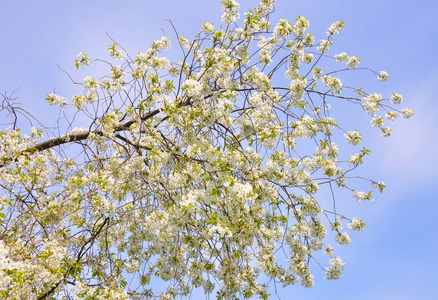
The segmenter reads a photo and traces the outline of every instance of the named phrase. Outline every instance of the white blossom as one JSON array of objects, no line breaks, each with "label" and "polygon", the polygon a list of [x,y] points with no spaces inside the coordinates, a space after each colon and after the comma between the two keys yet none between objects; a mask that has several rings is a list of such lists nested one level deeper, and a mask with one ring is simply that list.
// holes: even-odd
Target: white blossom
[{"label": "white blossom", "polygon": [[407,119],[415,115],[415,111],[414,111],[409,108],[404,108],[406,109],[402,109],[402,116],[403,118],[407,118]]},{"label": "white blossom", "polygon": [[347,64],[348,68],[352,69],[356,69],[359,63],[360,63],[360,59],[359,58],[355,56],[350,56],[352,57],[349,57]]},{"label": "white blossom", "polygon": [[344,27],[345,22],[343,22],[339,20],[339,21],[334,22],[327,31],[327,35],[335,35],[339,34],[339,33]]},{"label": "white blossom", "polygon": [[388,80],[389,75],[388,74],[387,72],[383,71],[381,71],[377,79],[380,81],[384,81]]},{"label": "white blossom", "polygon": [[365,227],[365,223],[364,225],[363,220],[357,218],[353,218],[349,224],[346,226],[352,230],[359,231],[363,231]]},{"label": "white blossom", "polygon": [[347,233],[348,232],[344,232],[342,233],[338,233],[335,237],[336,242],[337,242],[341,245],[346,245],[350,243],[351,241],[351,239]]},{"label": "white blossom", "polygon": [[49,105],[56,105],[60,107],[63,107],[66,103],[67,105],[67,99],[56,94],[51,93],[53,94],[48,94],[46,100],[47,101]]},{"label": "white blossom", "polygon": [[191,97],[200,95],[201,89],[202,91],[202,86],[200,82],[196,80],[192,79],[189,79],[185,81],[182,87],[185,92],[186,92],[187,96]]},{"label": "white blossom", "polygon": [[307,83],[307,79],[305,78],[301,79],[296,79],[291,82],[289,86],[291,99],[298,102],[299,101],[301,101],[304,95],[305,89]]},{"label": "white blossom", "polygon": [[392,121],[398,117],[398,113],[395,111],[391,112],[387,112],[389,113],[385,114],[385,116],[388,120]]},{"label": "white blossom", "polygon": [[292,24],[291,24],[286,20],[282,18],[277,24],[275,28],[273,33],[274,37],[279,38],[283,38],[285,39],[289,37],[293,29]]},{"label": "white blossom", "polygon": [[81,52],[77,55],[77,59],[75,61],[76,67],[79,68],[79,66],[85,66],[90,64],[90,60],[92,59],[85,54]]},{"label": "white blossom", "polygon": [[124,50],[120,49],[116,49],[116,44],[114,43],[108,47],[109,53],[112,58],[116,60],[124,60],[127,54]]},{"label": "white blossom", "polygon": [[343,263],[340,257],[338,257],[330,259],[330,265],[333,267],[326,268],[326,275],[325,279],[332,280],[340,279],[341,273],[339,272],[345,268],[345,263]]},{"label": "white blossom", "polygon": [[240,7],[239,3],[234,0],[230,0],[222,2],[222,9],[224,13],[223,14],[221,19],[223,24],[228,25],[229,25],[235,22],[240,16],[239,11],[239,7]]},{"label": "white blossom", "polygon": [[84,83],[85,85],[89,91],[93,91],[97,89],[99,85],[97,81],[93,77],[88,76],[84,78]]},{"label": "white blossom", "polygon": [[342,53],[335,55],[336,61],[336,62],[341,63],[343,63],[349,60],[349,57],[347,53],[346,52],[342,52]]},{"label": "white blossom", "polygon": [[362,139],[361,134],[358,133],[357,130],[353,130],[355,131],[350,131],[346,134],[344,134],[344,136],[347,140],[348,144],[355,145],[361,144],[360,143]]},{"label": "white blossom", "polygon": [[322,81],[325,87],[329,88],[332,91],[336,93],[340,93],[342,89],[342,84],[339,78],[333,77],[327,75],[323,75],[325,76],[322,76]]},{"label": "white blossom", "polygon": [[299,35],[304,33],[308,28],[309,27],[309,23],[308,19],[301,16],[296,19],[296,22],[293,28],[293,32],[295,36],[299,36]]},{"label": "white blossom", "polygon": [[401,103],[403,99],[403,97],[399,94],[393,93],[390,98],[391,103],[394,104],[401,104]]},{"label": "white blossom", "polygon": [[201,27],[202,32],[206,35],[208,35],[215,32],[215,29],[213,24],[208,22],[205,22]]},{"label": "white blossom", "polygon": [[182,37],[179,38],[179,42],[180,46],[184,48],[188,48],[189,46],[189,40],[186,38],[182,36]]},{"label": "white blossom", "polygon": [[330,40],[320,40],[320,42],[317,48],[317,50],[324,53],[325,52],[329,50],[330,46],[331,44],[332,46],[332,41]]}]

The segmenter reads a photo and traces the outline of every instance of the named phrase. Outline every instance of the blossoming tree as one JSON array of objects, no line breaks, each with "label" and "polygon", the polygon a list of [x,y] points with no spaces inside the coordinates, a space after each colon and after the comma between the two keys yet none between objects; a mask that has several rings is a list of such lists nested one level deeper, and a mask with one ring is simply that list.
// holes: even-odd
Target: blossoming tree
[{"label": "blossoming tree", "polygon": [[[366,225],[360,218],[345,215],[333,208],[337,191],[348,190],[356,201],[373,201],[371,191],[358,191],[351,180],[371,150],[359,146],[362,136],[357,130],[342,127],[331,115],[331,103],[346,101],[369,116],[373,127],[381,128],[381,136],[388,137],[392,131],[383,124],[400,116],[408,118],[414,114],[413,110],[393,108],[402,102],[402,96],[394,93],[388,97],[341,85],[341,78],[359,67],[360,59],[344,52],[331,56],[329,49],[335,36],[344,28],[344,22],[336,21],[327,31],[324,39],[317,41],[307,30],[310,22],[301,16],[293,22],[283,19],[271,25],[269,17],[273,10],[274,0],[262,0],[259,6],[245,14],[243,22],[239,21],[239,4],[233,0],[222,2],[222,23],[219,27],[206,22],[193,40],[177,36],[173,44],[181,54],[181,62],[171,62],[162,54],[172,46],[168,36],[155,41],[148,50],[132,58],[116,42],[109,46],[109,75],[98,79],[88,75],[82,82],[83,92],[68,100],[56,94],[48,94],[46,101],[61,108],[72,106],[82,117],[90,120],[87,128],[71,128],[57,137],[48,131],[34,128],[27,136],[19,131],[16,110],[12,105],[4,105],[2,110],[12,117],[9,128],[0,129],[0,294],[2,299],[171,299],[189,295],[194,287],[221,299],[250,298],[257,295],[264,299],[268,298],[268,286],[279,282],[284,287],[298,283],[311,288],[315,282],[310,267],[324,268],[327,279],[338,279],[345,264],[335,255],[333,244],[347,245],[350,241],[348,230],[362,231]],[[76,68],[103,62],[79,53]],[[381,192],[385,186],[381,181],[362,179]],[[378,81],[388,80],[388,73],[362,69],[376,74]],[[337,147],[351,144],[352,154],[342,155]],[[155,286],[166,284],[166,291],[159,293]],[[328,260],[322,260],[318,252],[326,254]]]}]

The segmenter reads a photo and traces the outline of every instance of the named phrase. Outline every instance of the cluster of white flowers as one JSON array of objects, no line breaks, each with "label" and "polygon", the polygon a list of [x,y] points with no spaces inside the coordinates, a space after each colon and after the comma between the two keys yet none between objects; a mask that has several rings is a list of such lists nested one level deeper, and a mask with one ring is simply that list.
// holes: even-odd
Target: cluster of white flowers
[{"label": "cluster of white flowers", "polygon": [[181,47],[186,48],[188,48],[190,44],[188,39],[186,37],[182,36],[181,36],[178,41]]},{"label": "cluster of white flowers", "polygon": [[380,132],[380,136],[386,137],[391,136],[392,130],[391,128],[387,127],[385,128],[380,128],[383,130]]},{"label": "cluster of white flowers", "polygon": [[250,60],[250,56],[246,47],[239,45],[236,48],[235,53],[236,54],[234,54],[237,59],[241,61],[244,65],[248,64]]},{"label": "cluster of white flowers", "polygon": [[341,245],[347,245],[351,242],[351,238],[350,237],[347,233],[348,232],[344,232],[342,233],[338,233],[335,237],[336,242],[337,242]]},{"label": "cluster of white flowers", "polygon": [[[131,74],[133,78],[138,79],[144,77],[147,71],[152,68],[159,70],[166,69],[170,67],[170,62],[167,58],[163,57],[157,57],[157,54],[161,51],[170,49],[170,45],[171,43],[170,39],[163,36],[161,39],[153,41],[151,46],[146,53],[138,53],[134,62],[137,64],[132,65],[132,70]],[[179,40],[181,47],[188,47],[189,43],[187,39],[182,36]],[[174,73],[178,75],[180,72],[174,67]]]},{"label": "cluster of white flowers", "polygon": [[[321,120],[321,121],[324,126],[323,130],[325,134],[331,135],[333,131],[333,130],[337,125],[335,118],[327,117],[322,119]],[[314,110],[314,114],[317,115],[318,115],[321,113],[321,109],[323,109],[319,106]],[[326,110],[329,110],[330,108],[330,104],[326,104]]]},{"label": "cluster of white flowers", "polygon": [[356,145],[360,144],[360,143],[362,139],[362,135],[357,132],[357,130],[353,130],[355,131],[350,131],[346,134],[344,134],[344,136],[347,140],[347,143],[352,145]]},{"label": "cluster of white flowers", "polygon": [[409,108],[404,108],[406,109],[402,109],[402,117],[407,118],[409,118],[415,115],[415,111],[414,111]]},{"label": "cluster of white flowers", "polygon": [[151,67],[152,67],[157,70],[161,70],[169,68],[171,66],[170,62],[167,58],[163,57],[156,58],[154,57],[151,61]]},{"label": "cluster of white flowers", "polygon": [[266,67],[267,66],[272,63],[271,52],[267,49],[262,49],[260,52],[259,61],[261,65]]},{"label": "cluster of white flowers", "polygon": [[403,97],[399,94],[393,93],[390,98],[391,103],[394,104],[401,104],[401,103],[403,99]]},{"label": "cluster of white flowers", "polygon": [[182,88],[186,93],[188,97],[190,97],[199,96],[201,92],[202,88],[202,86],[200,82],[194,79],[188,79],[183,83]]},{"label": "cluster of white flowers", "polygon": [[327,31],[327,33],[326,33],[328,36],[333,35],[337,35],[343,29],[344,29],[345,22],[344,22],[340,20],[335,22],[334,22]]},{"label": "cluster of white flowers", "polygon": [[301,16],[296,19],[296,22],[293,28],[293,32],[295,36],[298,36],[302,34],[307,30],[309,26],[309,22],[308,19]]},{"label": "cluster of white flowers", "polygon": [[391,135],[392,131],[392,129],[388,127],[386,128],[381,128],[380,136],[381,135],[383,137],[389,137]]},{"label": "cluster of white flowers", "polygon": [[269,49],[273,48],[277,43],[276,39],[274,37],[266,38],[264,36],[260,36],[257,45],[258,48],[262,48]]},{"label": "cluster of white flowers", "polygon": [[202,32],[206,35],[209,35],[215,32],[215,28],[213,24],[209,22],[205,22],[202,26],[201,24],[201,28]]},{"label": "cluster of white flowers", "polygon": [[380,128],[383,127],[384,123],[383,121],[383,117],[382,116],[378,117],[377,116],[373,116],[371,120],[372,127],[376,127]]},{"label": "cluster of white flowers", "polygon": [[339,217],[336,217],[335,222],[331,223],[330,226],[332,230],[338,231],[342,229],[343,228],[342,225],[341,221]]},{"label": "cluster of white flowers", "polygon": [[323,156],[337,156],[338,150],[338,149],[335,143],[333,142],[328,143],[326,142],[322,142],[317,148],[317,154]]},{"label": "cluster of white flowers", "polygon": [[388,73],[384,71],[381,71],[377,79],[380,81],[387,81],[389,77]]},{"label": "cluster of white flowers", "polygon": [[152,43],[152,44],[151,48],[157,50],[161,51],[162,50],[166,50],[170,49],[171,45],[171,39],[164,36],[162,38],[158,40],[154,40]]},{"label": "cluster of white flowers", "polygon": [[325,255],[330,256],[334,253],[334,250],[331,246],[327,246],[324,253]]},{"label": "cluster of white flowers", "polygon": [[271,80],[270,79],[265,73],[259,71],[257,67],[253,67],[252,70],[243,76],[242,76],[244,81],[245,81],[249,84],[253,85],[257,87],[259,91],[266,91],[269,89]]},{"label": "cluster of white flowers", "polygon": [[325,279],[330,280],[335,280],[340,278],[341,274],[341,269],[342,271],[345,267],[345,262],[344,264],[339,256],[338,257],[330,259],[330,261],[329,262],[332,267],[330,267],[326,268],[326,275]]},{"label": "cluster of white flowers", "polygon": [[316,81],[321,80],[321,79],[323,76],[322,69],[318,68],[317,68],[313,70],[312,69],[313,79]]},{"label": "cluster of white flowers", "polygon": [[78,278],[76,278],[76,284],[72,290],[76,295],[80,295],[81,298],[90,299],[97,299],[102,300],[100,299],[119,300],[129,300],[127,291],[119,287],[118,288],[120,279],[116,278],[112,279],[111,282],[107,282],[107,286],[103,288],[97,289],[94,287],[90,287],[89,285]]},{"label": "cluster of white flowers", "polygon": [[329,50],[330,46],[332,45],[332,41],[330,40],[320,40],[320,42],[317,48],[317,50],[323,53]]},{"label": "cluster of white flowers", "polygon": [[53,94],[47,94],[46,101],[47,101],[49,105],[56,105],[60,107],[62,107],[66,104],[68,103],[67,99],[56,94],[51,93]]},{"label": "cluster of white flowers", "polygon": [[398,113],[395,111],[391,112],[389,112],[386,114],[385,115],[386,118],[391,121],[395,120],[398,116]]},{"label": "cluster of white flowers", "polygon": [[305,54],[303,61],[305,64],[309,64],[313,62],[314,56],[312,53],[309,53]]},{"label": "cluster of white flowers", "polygon": [[381,94],[374,93],[367,96],[362,99],[362,105],[366,110],[369,114],[375,114],[379,109],[380,102],[382,101],[383,97]]},{"label": "cluster of white flowers", "polygon": [[371,199],[370,194],[367,194],[361,191],[355,190],[354,190],[352,195],[355,199],[356,197],[356,201],[359,202],[366,200],[370,200],[368,201],[372,202],[375,200]]},{"label": "cluster of white flowers", "polygon": [[99,84],[93,77],[88,76],[83,79],[85,80],[83,80],[86,87],[89,91],[93,91],[97,89],[99,85]]},{"label": "cluster of white flowers", "polygon": [[360,63],[360,59],[359,58],[355,56],[350,56],[352,57],[349,57],[347,64],[348,68],[352,69],[356,69],[359,63]]},{"label": "cluster of white flowers", "polygon": [[214,225],[208,230],[208,234],[211,236],[215,236],[217,234],[221,237],[229,237],[231,236],[231,232],[228,228],[221,226],[223,225],[217,224],[219,225]]},{"label": "cluster of white flowers", "polygon": [[0,241],[0,293],[3,299],[21,299],[36,298],[38,294],[44,293],[47,286],[50,286],[61,279],[58,272],[62,272],[63,263],[66,258],[66,248],[61,246],[52,237],[52,242],[46,239],[40,241],[42,249],[39,254],[31,254],[23,255],[23,260],[17,259],[17,254],[20,253],[20,248],[23,249],[25,245],[22,241],[15,241],[13,248],[8,246],[4,241]]},{"label": "cluster of white flowers", "polygon": [[86,104],[93,104],[98,98],[98,97],[96,92],[89,92],[84,95],[75,95],[73,96],[71,101],[73,105],[74,106],[78,109],[82,109]]},{"label": "cluster of white flowers", "polygon": [[128,273],[134,273],[138,271],[139,271],[140,265],[139,266],[139,261],[135,259],[133,259],[130,261],[125,263],[124,267]]},{"label": "cluster of white flowers", "polygon": [[101,86],[104,90],[118,92],[118,91],[122,91],[126,88],[123,86],[125,85],[125,81],[123,76],[127,73],[126,72],[118,66],[113,66],[111,69],[111,79],[106,78],[100,82]]},{"label": "cluster of white flowers", "polygon": [[0,291],[5,291],[12,282],[13,278],[14,271],[24,271],[27,269],[25,264],[15,261],[11,258],[9,253],[9,249],[1,239],[0,241]]},{"label": "cluster of white flowers", "polygon": [[353,218],[349,224],[346,226],[352,230],[359,231],[363,231],[366,225],[364,224],[363,220],[357,218]]},{"label": "cluster of white flowers", "polygon": [[336,62],[341,63],[343,63],[349,60],[349,57],[347,53],[346,52],[342,52],[342,53],[335,55],[336,61]]},{"label": "cluster of white flowers", "polygon": [[76,67],[79,68],[79,66],[85,66],[90,64],[90,60],[92,59],[83,53],[81,52],[77,55],[77,59],[75,61]]},{"label": "cluster of white flowers", "polygon": [[308,157],[306,157],[299,163],[303,165],[304,165],[306,169],[310,171],[314,171],[317,167],[318,164],[317,159]]},{"label": "cluster of white flowers", "polygon": [[295,140],[293,134],[291,134],[285,133],[282,138],[282,141],[285,146],[286,147],[290,149],[294,149],[296,145]]},{"label": "cluster of white flowers", "polygon": [[116,60],[124,60],[127,54],[124,50],[120,49],[116,49],[116,43],[112,43],[114,44],[108,46],[108,50],[111,57]]},{"label": "cluster of white flowers", "polygon": [[290,36],[293,29],[293,27],[291,23],[290,23],[286,20],[282,18],[277,24],[273,32],[274,37],[278,38],[282,38],[285,39],[289,37]]},{"label": "cluster of white flowers", "polygon": [[342,89],[342,84],[339,78],[333,77],[327,75],[323,75],[322,78],[322,82],[324,86],[328,88],[332,91],[336,93],[340,93]]},{"label": "cluster of white flowers", "polygon": [[105,116],[101,123],[101,130],[104,135],[108,137],[114,137],[116,134],[115,130],[119,125],[120,123],[119,118],[116,112],[112,111]]},{"label": "cluster of white flowers", "polygon": [[76,135],[85,134],[89,132],[89,130],[87,129],[85,129],[81,127],[76,127],[70,131],[69,134],[70,135]]},{"label": "cluster of white flowers", "polygon": [[229,0],[222,2],[222,6],[221,6],[224,13],[223,14],[221,20],[223,24],[228,25],[233,24],[240,16],[239,12],[240,4],[234,0]]},{"label": "cluster of white flowers", "polygon": [[304,115],[300,120],[296,121],[292,124],[293,129],[294,127],[293,136],[295,138],[302,139],[315,136],[318,130],[318,128],[316,124],[315,123],[315,119],[312,118],[307,115]]},{"label": "cluster of white flowers", "polygon": [[307,83],[307,79],[305,78],[300,78],[292,81],[289,86],[291,99],[294,101],[298,102],[302,100],[304,95],[305,89]]},{"label": "cluster of white flowers", "polygon": [[286,72],[285,71],[285,76],[289,79],[294,79],[298,77],[298,70],[300,62],[304,60],[305,54],[303,47],[304,48],[302,43],[296,43],[292,45],[291,49],[291,53],[289,59],[289,65],[286,67],[288,68]]},{"label": "cluster of white flowers", "polygon": [[349,162],[350,165],[352,166],[356,166],[360,164],[361,162],[361,157],[357,154],[353,155],[350,155]]}]

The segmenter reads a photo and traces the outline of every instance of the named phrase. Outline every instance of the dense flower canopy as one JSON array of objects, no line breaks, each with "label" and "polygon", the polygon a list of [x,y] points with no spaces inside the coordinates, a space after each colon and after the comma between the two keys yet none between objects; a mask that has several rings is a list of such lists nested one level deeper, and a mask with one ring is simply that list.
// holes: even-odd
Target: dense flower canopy
[{"label": "dense flower canopy", "polygon": [[[348,190],[355,201],[373,201],[372,191],[358,191],[351,178],[362,179],[381,192],[385,187],[383,182],[361,178],[356,171],[371,151],[361,146],[362,134],[354,128],[344,128],[330,115],[334,101],[347,101],[370,118],[371,126],[379,128],[381,137],[391,136],[391,129],[384,124],[400,116],[408,118],[414,115],[413,110],[396,108],[404,98],[395,92],[387,97],[358,88],[344,87],[340,78],[354,71],[372,72],[380,82],[388,80],[388,73],[361,68],[359,58],[346,53],[330,54],[333,38],[344,28],[345,22],[336,21],[327,30],[324,39],[317,41],[308,31],[309,21],[300,15],[293,23],[283,18],[273,25],[270,20],[275,0],[262,0],[259,6],[245,14],[242,23],[238,2],[231,0],[222,2],[222,26],[205,22],[195,39],[162,37],[145,52],[132,57],[115,42],[109,45],[109,75],[99,78],[89,75],[82,80],[83,92],[69,99],[53,93],[47,95],[46,101],[63,109],[70,106],[90,122],[87,128],[70,128],[65,134],[53,136],[42,128],[33,128],[27,136],[19,130],[13,107],[6,107],[12,118],[11,127],[0,129],[0,293],[3,299],[146,299],[154,298],[169,299],[190,295],[193,287],[221,299],[250,298],[256,295],[267,299],[269,283],[279,283],[285,287],[299,282],[307,288],[315,285],[311,267],[324,268],[327,279],[339,279],[346,264],[335,254],[336,246],[350,244],[349,230],[362,231],[366,227],[362,219],[335,211],[335,196],[338,190]],[[104,62],[79,53],[75,62],[77,69]],[[180,50],[181,61],[173,62],[164,56],[172,47]],[[348,145],[352,153],[347,155],[337,149]],[[328,256],[326,261],[316,258],[318,251]],[[166,284],[166,290],[156,288],[159,282]]]}]

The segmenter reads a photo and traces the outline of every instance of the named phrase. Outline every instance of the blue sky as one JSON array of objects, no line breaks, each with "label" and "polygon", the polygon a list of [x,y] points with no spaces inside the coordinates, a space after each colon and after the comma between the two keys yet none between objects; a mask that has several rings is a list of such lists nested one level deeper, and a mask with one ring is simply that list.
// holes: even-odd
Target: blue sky
[{"label": "blue sky", "polygon": [[[361,58],[361,65],[388,72],[391,79],[383,84],[365,77],[366,84],[377,91],[387,95],[396,91],[404,96],[403,106],[409,106],[417,112],[414,119],[395,121],[392,137],[383,140],[369,124],[366,117],[361,126],[366,123],[365,145],[374,151],[363,171],[367,177],[384,180],[388,187],[385,193],[376,197],[376,202],[355,204],[353,199],[340,199],[353,204],[345,204],[345,208],[364,219],[368,225],[364,233],[352,234],[353,242],[339,252],[347,265],[343,277],[337,281],[325,281],[320,275],[313,289],[305,289],[298,286],[277,289],[282,299],[438,299],[438,292],[436,288],[438,260],[436,254],[438,250],[436,216],[438,201],[436,194],[436,176],[438,141],[437,95],[438,91],[438,23],[436,16],[438,5],[437,1],[375,0],[362,1],[332,0],[278,0],[272,22],[282,17],[292,21],[299,15],[309,18],[311,32],[321,37],[332,22],[341,19],[347,22],[346,29],[337,36],[333,54],[339,49]],[[107,0],[83,1],[0,1],[0,38],[2,42],[0,49],[0,92],[10,94],[13,90],[22,106],[49,125],[54,124],[56,109],[45,105],[45,95],[55,91],[69,99],[77,91],[60,67],[79,81],[89,73],[75,70],[74,60],[80,51],[94,58],[108,58],[106,47],[111,43],[106,32],[132,54],[147,50],[152,40],[162,37],[161,28],[164,19],[172,20],[180,35],[193,37],[204,21],[220,22],[220,1],[192,0],[183,1],[169,0],[154,1],[150,0],[120,1]],[[240,1],[242,9],[256,6],[259,1]],[[171,28],[165,25],[164,30],[170,34]]]}]

